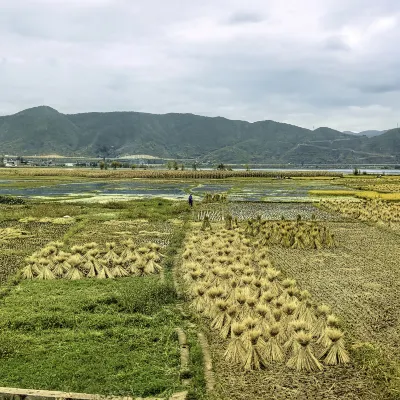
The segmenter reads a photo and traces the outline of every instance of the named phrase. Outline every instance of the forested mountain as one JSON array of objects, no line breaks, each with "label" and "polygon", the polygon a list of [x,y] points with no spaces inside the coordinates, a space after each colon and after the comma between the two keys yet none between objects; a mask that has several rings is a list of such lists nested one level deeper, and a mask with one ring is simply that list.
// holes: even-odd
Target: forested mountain
[{"label": "forested mountain", "polygon": [[163,158],[195,158],[214,162],[291,163],[368,163],[399,162],[400,146],[400,129],[395,129],[374,137],[351,135],[328,128],[321,128],[310,130],[291,125],[268,120],[252,123],[227,119],[219,117],[213,118],[189,114],[180,114],[174,113],[162,115],[136,112],[123,112],[63,114],[47,106],[41,106],[22,111],[14,115],[0,117],[0,154],[35,155],[57,154],[68,156],[79,155],[98,156],[101,148],[112,149],[113,155],[120,156],[138,154],[146,154]]},{"label": "forested mountain", "polygon": [[365,131],[358,132],[346,131],[342,132],[344,133],[359,136],[363,136],[372,137],[380,135],[386,132],[387,130],[380,131],[378,130],[367,130]]}]

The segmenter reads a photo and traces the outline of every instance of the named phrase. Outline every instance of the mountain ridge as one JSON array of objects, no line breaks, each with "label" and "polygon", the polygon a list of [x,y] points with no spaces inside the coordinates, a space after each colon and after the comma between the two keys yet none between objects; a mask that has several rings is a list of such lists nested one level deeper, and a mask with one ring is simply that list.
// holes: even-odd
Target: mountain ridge
[{"label": "mountain ridge", "polygon": [[368,163],[398,162],[400,150],[400,130],[394,129],[370,138],[366,136],[343,133],[327,127],[320,127],[314,130],[299,127],[295,125],[268,120],[252,122],[228,119],[224,117],[209,117],[188,113],[178,113],[156,114],[131,111],[97,112],[70,114],[64,114],[48,106],[39,106],[24,110],[12,115],[0,117],[0,153],[24,155],[41,154],[61,154],[67,156],[122,156],[128,154],[146,154],[162,158],[182,158],[213,162],[256,163],[330,163],[334,164],[363,162]]},{"label": "mountain ridge", "polygon": [[380,135],[388,131],[386,130],[368,130],[364,131],[358,132],[347,131],[343,131],[343,133],[358,136],[363,136],[372,137]]}]

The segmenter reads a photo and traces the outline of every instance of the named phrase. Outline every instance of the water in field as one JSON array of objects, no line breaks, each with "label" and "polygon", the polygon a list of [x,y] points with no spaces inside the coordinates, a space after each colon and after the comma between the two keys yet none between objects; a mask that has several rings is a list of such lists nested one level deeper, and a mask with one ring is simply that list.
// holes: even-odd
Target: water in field
[{"label": "water in field", "polygon": [[76,196],[105,195],[122,195],[135,196],[158,197],[185,197],[185,185],[181,185],[174,183],[152,183],[136,181],[132,182],[120,181],[112,182],[84,182],[53,185],[28,188],[0,188],[0,195],[9,194],[9,195],[35,197],[37,196],[44,197],[65,196],[72,195]]},{"label": "water in field", "polygon": [[[84,197],[88,199],[102,198],[102,200],[124,198],[149,198],[158,197],[174,199],[185,199],[191,192],[197,200],[202,198],[206,193],[226,193],[230,201],[304,201],[308,196],[309,190],[324,189],[342,189],[338,186],[330,184],[329,181],[319,180],[309,180],[305,181],[272,179],[266,180],[249,180],[229,179],[222,181],[203,181],[177,180],[173,181],[153,180],[120,180],[95,182],[91,181],[72,183],[48,183],[44,181],[34,187],[24,187],[23,183],[14,187],[0,186],[0,195],[9,195],[29,197],[46,197],[50,198],[65,197]],[[8,179],[7,183],[14,182]]]}]

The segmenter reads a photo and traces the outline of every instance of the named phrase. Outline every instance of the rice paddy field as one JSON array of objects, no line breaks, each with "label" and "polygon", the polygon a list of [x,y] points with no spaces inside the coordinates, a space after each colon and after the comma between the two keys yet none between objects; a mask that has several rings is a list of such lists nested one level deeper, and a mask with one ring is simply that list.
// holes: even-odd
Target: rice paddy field
[{"label": "rice paddy field", "polygon": [[[188,399],[243,399],[392,400],[400,398],[400,211],[398,202],[400,177],[327,176],[193,178],[188,176],[107,179],[103,176],[41,175],[12,176],[8,173],[0,178],[0,386],[166,399],[182,391]],[[191,209],[185,200],[193,192],[195,206]],[[185,357],[182,353],[181,334],[186,334]]]}]

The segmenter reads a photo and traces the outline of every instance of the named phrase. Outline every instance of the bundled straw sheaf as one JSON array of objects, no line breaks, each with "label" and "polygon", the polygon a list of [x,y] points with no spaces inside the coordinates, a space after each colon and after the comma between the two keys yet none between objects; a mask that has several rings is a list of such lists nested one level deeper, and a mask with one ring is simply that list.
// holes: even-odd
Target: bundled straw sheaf
[{"label": "bundled straw sheaf", "polygon": [[400,222],[400,203],[393,201],[387,201],[378,199],[368,200],[342,199],[340,200],[334,199],[336,200],[324,200],[319,203],[328,210],[340,213],[347,217],[364,221],[369,221],[386,225],[391,228],[392,223],[396,223]]},{"label": "bundled straw sheaf", "polygon": [[13,228],[1,228],[0,231],[0,244],[2,243],[6,243],[12,240],[21,238],[25,238],[29,237],[29,236],[28,232],[19,229]]},{"label": "bundled straw sheaf", "polygon": [[255,224],[259,238],[260,236],[262,244],[277,244],[287,248],[300,249],[314,249],[331,248],[336,247],[336,243],[334,235],[326,226],[322,226],[314,221],[302,221],[300,217],[295,221],[286,221],[284,220],[272,222],[260,221]]},{"label": "bundled straw sheaf", "polygon": [[132,241],[127,241],[117,248],[116,244],[112,242],[106,244],[106,248],[101,248],[98,244],[94,242],[79,246],[77,245],[71,247],[68,252],[63,251],[64,243],[60,242],[53,242],[33,254],[25,260],[25,266],[22,270],[22,277],[25,279],[37,279],[42,280],[65,279],[75,280],[87,278],[96,278],[100,279],[115,278],[130,276],[142,276],[155,274],[159,274],[162,270],[160,263],[162,258],[160,251],[160,246],[154,243],[149,243],[138,248]]},{"label": "bundled straw sheaf", "polygon": [[[244,229],[228,229],[217,231],[201,231],[188,237],[183,255],[182,276],[194,311],[209,319],[211,328],[220,334],[227,342],[225,357],[228,362],[238,364],[245,370],[255,370],[263,368],[272,363],[285,363],[288,367],[301,371],[319,371],[325,366],[348,363],[349,358],[337,317],[332,314],[330,308],[324,305],[315,305],[309,292],[298,288],[295,280],[282,277],[281,272],[275,268],[269,257],[268,249],[262,240],[250,241]],[[298,229],[294,237],[300,232],[310,232],[309,238],[310,242],[301,239],[301,243],[306,247],[315,247],[316,242],[325,244],[333,239],[326,229],[317,229],[311,224]],[[280,232],[288,228],[287,223],[280,222],[274,225],[272,234],[268,240],[274,242],[286,236]],[[259,220],[260,234],[264,234],[265,225]],[[289,243],[292,243],[293,236],[288,236]]]}]

